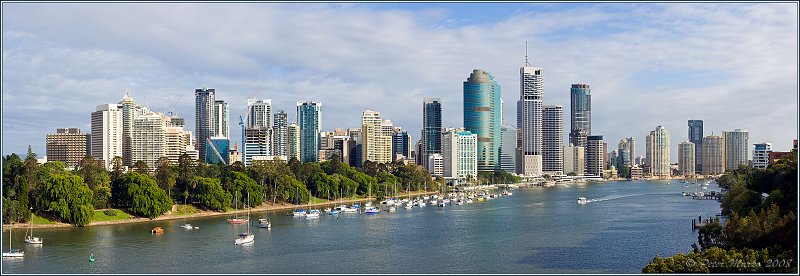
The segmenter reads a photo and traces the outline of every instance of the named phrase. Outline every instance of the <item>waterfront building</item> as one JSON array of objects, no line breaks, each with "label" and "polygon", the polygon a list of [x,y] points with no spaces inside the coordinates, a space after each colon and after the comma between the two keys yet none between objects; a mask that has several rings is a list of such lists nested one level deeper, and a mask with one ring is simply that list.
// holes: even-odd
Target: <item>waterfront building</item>
[{"label": "waterfront building", "polygon": [[585,171],[585,147],[570,145],[569,146],[565,146],[563,151],[564,155],[564,174],[568,174],[573,173],[576,175],[583,175]]},{"label": "waterfront building", "polygon": [[563,107],[560,105],[545,105],[544,107],[542,128],[543,126],[543,134],[542,169],[544,174],[553,175],[562,175],[564,171],[563,148],[563,143],[564,139],[563,134]]},{"label": "waterfront building", "polygon": [[392,156],[393,160],[404,159],[411,159],[411,138],[406,131],[396,128],[392,136]]},{"label": "waterfront building", "polygon": [[702,158],[702,153],[703,131],[703,120],[688,120],[688,135],[689,141],[695,145],[695,163],[696,167],[695,172],[699,174],[703,171],[702,167],[703,163]]},{"label": "waterfront building", "polygon": [[82,159],[91,153],[90,147],[91,135],[90,133],[81,133],[80,128],[58,128],[54,134],[46,134],[46,155],[49,161],[57,161],[64,162],[67,166],[74,167],[79,166]]},{"label": "waterfront building", "polygon": [[725,161],[724,140],[720,137],[712,134],[703,138],[702,160],[703,164],[703,175],[718,175],[723,173],[725,169]]},{"label": "waterfront building", "polygon": [[649,169],[649,173],[651,177],[671,177],[670,160],[670,139],[668,131],[660,125],[646,137],[646,162],[645,167]]},{"label": "waterfront building", "polygon": [[139,116],[150,112],[147,108],[137,104],[127,93],[119,103],[118,101],[118,106],[121,106],[122,111],[123,139],[123,153],[122,151],[123,165],[126,166],[131,167],[134,161],[132,161],[132,152],[133,126],[134,120]]},{"label": "waterfront building", "polygon": [[213,136],[218,137],[229,137],[230,133],[230,128],[229,107],[228,103],[221,100],[214,100],[214,111],[213,115],[214,121],[214,129]]},{"label": "waterfront building", "polygon": [[230,165],[228,151],[229,153],[229,141],[227,137],[212,137],[208,139],[206,146],[206,152],[207,154],[205,158],[207,164],[217,164],[221,162],[226,165]]},{"label": "waterfront building", "polygon": [[643,171],[641,167],[640,167],[636,164],[634,164],[630,169],[630,179],[634,180],[638,179],[642,179],[643,173]]},{"label": "waterfront building", "polygon": [[499,169],[500,137],[500,106],[501,88],[492,75],[481,69],[474,69],[467,80],[463,83],[464,113],[464,128],[478,136],[478,171],[494,171]]},{"label": "waterfront building", "polygon": [[123,147],[123,118],[122,105],[116,104],[102,104],[96,106],[96,111],[91,114],[91,156],[108,170],[112,170],[111,163],[112,159],[117,156],[122,157]]},{"label": "waterfront building", "polygon": [[297,102],[297,119],[300,130],[300,159],[301,163],[312,162],[318,162],[318,153],[320,142],[319,134],[322,128],[321,124],[322,124],[321,102],[310,102]]},{"label": "waterfront building", "polygon": [[378,163],[388,163],[392,162],[392,139],[391,134],[387,135],[386,131],[383,127],[384,123],[378,111],[367,110],[362,113],[362,129],[361,133],[362,137],[362,162],[371,161]]},{"label": "waterfront building", "polygon": [[429,154],[441,153],[442,121],[442,105],[441,107],[442,102],[440,98],[425,98],[423,101],[423,123],[421,132],[422,136],[420,142],[421,142],[420,153],[420,164],[427,168],[427,162]]},{"label": "waterfront building", "polygon": [[351,153],[350,136],[346,135],[337,135],[332,137],[331,147],[340,158],[340,161],[344,163],[349,163]]},{"label": "waterfront building", "polygon": [[586,165],[585,174],[590,176],[603,177],[603,156],[605,155],[603,151],[603,135],[591,135],[587,136],[587,140],[585,152],[585,157]]},{"label": "waterfront building", "polygon": [[287,114],[282,110],[278,110],[274,115],[274,124],[272,127],[272,144],[271,142],[272,149],[272,153],[277,156],[281,156],[288,155],[288,127]]},{"label": "waterfront building", "polygon": [[144,115],[140,115],[134,120],[133,127],[133,135],[131,145],[131,160],[134,164],[139,161],[143,161],[151,170],[155,170],[157,162],[160,157],[166,156],[166,127],[168,119],[160,114],[151,112]]},{"label": "waterfront building", "polygon": [[603,156],[603,168],[606,169],[610,164],[609,158],[610,156],[608,153],[607,147],[607,143],[603,142],[603,144],[602,146],[604,155]]},{"label": "waterfront building", "polygon": [[459,180],[464,180],[470,178],[477,179],[477,135],[463,129],[448,129],[443,136],[442,146],[443,164],[443,176],[446,178],[451,178]]},{"label": "waterfront building", "polygon": [[503,125],[500,130],[501,134],[500,151],[500,169],[509,173],[516,173],[516,166],[517,144],[517,129],[512,126],[507,125]]},{"label": "waterfront building", "polygon": [[749,145],[749,132],[746,130],[736,129],[733,131],[723,131],[723,137],[725,164],[725,171],[732,171],[737,169],[743,165],[747,166],[749,159],[749,153],[748,149]]},{"label": "waterfront building", "polygon": [[678,151],[678,158],[679,172],[682,176],[687,177],[694,177],[695,173],[696,166],[695,165],[696,160],[694,159],[695,155],[695,144],[689,141],[684,141],[679,144]]},{"label": "waterfront building", "polygon": [[[518,155],[521,169],[518,173],[528,176],[541,176],[544,168],[543,137],[543,118],[544,114],[543,99],[544,90],[543,85],[542,68],[536,67],[532,67],[528,64],[526,56],[525,66],[520,68],[520,97],[517,103],[517,128],[520,133],[520,147]],[[560,146],[562,142],[558,141],[557,145]],[[552,118],[557,114],[551,114]]]},{"label": "waterfront building", "polygon": [[753,157],[753,168],[762,169],[766,169],[770,163],[769,162],[770,153],[772,152],[772,143],[768,142],[764,142],[759,144],[754,144]]},{"label": "waterfront building", "polygon": [[287,126],[287,151],[289,159],[294,158],[300,160],[300,127],[296,123],[292,123]]},{"label": "waterfront building", "polygon": [[[606,166],[610,168],[611,166],[615,166],[616,168],[616,164],[618,157],[618,155],[616,150],[612,150],[612,151],[607,153],[606,156],[606,160],[608,160]],[[604,142],[604,151],[608,149],[605,146],[606,142],[605,144]]]},{"label": "waterfront building", "polygon": [[624,139],[621,139],[618,145],[618,165],[623,165],[630,168],[635,162],[635,142],[633,137],[628,137]]},{"label": "waterfront building", "polygon": [[165,128],[164,137],[164,150],[165,154],[169,159],[172,164],[178,164],[179,158],[182,154],[186,153],[189,154],[194,153],[192,160],[197,160],[197,151],[194,147],[192,133],[186,130],[181,126],[176,126],[172,125]]},{"label": "waterfront building", "polygon": [[[272,104],[271,99],[258,100],[254,99],[247,99],[247,121],[246,128],[271,128],[272,125],[270,120],[271,116]],[[277,119],[277,112],[276,114],[276,121]]]},{"label": "waterfront building", "polygon": [[215,108],[215,89],[209,89],[205,87],[204,88],[195,90],[195,113],[196,117],[195,132],[197,139],[196,145],[200,157],[204,158],[207,156],[206,151],[206,146],[207,140],[215,134],[214,114]]},{"label": "waterfront building", "polygon": [[429,160],[428,161],[428,165],[429,167],[427,169],[431,175],[432,176],[443,176],[444,170],[444,158],[442,154],[437,153],[435,154],[431,154],[428,156]]},{"label": "waterfront building", "polygon": [[252,160],[257,157],[264,157],[273,155],[270,149],[268,128],[246,128],[244,134],[243,157],[243,166],[252,166]]},{"label": "waterfront building", "polygon": [[570,112],[571,127],[569,137],[570,144],[577,146],[586,146],[587,136],[591,134],[591,92],[590,85],[586,84],[572,84],[570,92],[571,100],[571,114]]}]

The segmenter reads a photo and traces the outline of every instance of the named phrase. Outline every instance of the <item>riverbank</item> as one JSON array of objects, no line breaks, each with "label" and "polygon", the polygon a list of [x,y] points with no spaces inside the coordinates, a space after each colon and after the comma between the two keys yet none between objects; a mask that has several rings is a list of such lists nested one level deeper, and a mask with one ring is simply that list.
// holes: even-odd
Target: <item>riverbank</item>
[{"label": "riverbank", "polygon": [[[115,220],[89,223],[83,227],[87,227],[124,224],[158,221],[204,217],[223,216],[227,215],[251,212],[273,212],[285,210],[291,210],[297,208],[308,208],[309,204],[304,204],[298,205],[282,203],[276,204],[266,203],[251,209],[232,210],[225,212],[210,211],[202,210],[198,213],[183,215],[172,215],[171,213],[175,211],[177,205],[174,205],[172,211],[153,219],[142,217],[133,217],[129,219]],[[41,224],[17,223],[13,224],[15,228],[27,228],[46,229],[55,228],[78,227],[71,224],[57,222],[52,224]],[[329,200],[321,203],[313,204],[319,207],[323,207],[346,203],[364,202],[377,200],[374,198],[356,198],[358,199],[336,200]],[[431,194],[435,194],[439,192],[412,192],[409,196],[414,196]],[[12,225],[3,223],[3,232],[8,231]],[[400,194],[400,198],[408,196],[408,194]]]}]

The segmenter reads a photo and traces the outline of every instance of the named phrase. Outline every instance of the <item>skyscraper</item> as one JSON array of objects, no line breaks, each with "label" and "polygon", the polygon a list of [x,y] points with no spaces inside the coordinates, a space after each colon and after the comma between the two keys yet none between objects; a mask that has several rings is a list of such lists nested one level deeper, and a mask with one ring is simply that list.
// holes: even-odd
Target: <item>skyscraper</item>
[{"label": "skyscraper", "polygon": [[545,105],[543,110],[543,121],[542,125],[543,129],[543,149],[542,153],[543,164],[542,169],[544,174],[553,175],[561,175],[564,171],[563,148],[563,107],[560,105]]},{"label": "skyscraper", "polygon": [[195,94],[196,98],[195,107],[196,121],[195,130],[197,138],[196,149],[198,150],[199,156],[205,160],[206,152],[206,146],[207,140],[215,134],[214,116],[215,102],[215,89],[209,89],[205,87],[201,89],[196,89]]},{"label": "skyscraper", "polygon": [[271,126],[270,118],[271,114],[271,99],[260,100],[252,99],[247,99],[247,128],[270,128]]},{"label": "skyscraper", "polygon": [[260,158],[265,159],[269,156],[273,155],[270,150],[268,129],[261,127],[259,128],[246,128],[245,131],[244,144],[242,149],[244,158],[243,163],[246,167],[252,165],[252,160]]},{"label": "skyscraper", "polygon": [[300,127],[295,123],[290,123],[287,128],[287,155],[288,159],[295,158],[300,162]]},{"label": "skyscraper", "polygon": [[[764,143],[754,144],[753,159],[753,168],[762,169],[766,169],[769,164],[769,155],[772,151],[772,143],[768,142],[762,142]],[[49,154],[48,157],[49,159]]]},{"label": "skyscraper", "polygon": [[287,114],[282,110],[278,110],[274,116],[274,125],[272,126],[273,140],[271,145],[273,155],[280,156],[288,155],[288,133]]},{"label": "skyscraper", "polygon": [[425,98],[423,101],[423,122],[421,142],[422,142],[421,147],[422,151],[419,155],[423,166],[427,168],[428,155],[442,152],[441,140],[442,134],[442,105],[441,98]]},{"label": "skyscraper", "polygon": [[133,127],[133,134],[131,146],[131,154],[132,162],[143,161],[152,170],[156,168],[157,160],[161,157],[166,156],[166,133],[167,117],[151,112],[144,115],[140,115],[134,120]]},{"label": "skyscraper", "polygon": [[214,103],[214,114],[213,112],[214,124],[213,137],[224,137],[228,138],[230,134],[230,128],[229,107],[228,103],[221,100],[215,100]]},{"label": "skyscraper", "polygon": [[694,176],[696,167],[695,164],[695,144],[689,141],[684,141],[679,144],[678,153],[678,160],[679,170],[680,174],[686,177],[690,177]]},{"label": "skyscraper", "polygon": [[585,174],[594,176],[602,178],[603,174],[604,158],[605,154],[603,151],[603,135],[591,135],[587,137],[587,141],[585,151],[585,155],[586,167]]},{"label": "skyscraper", "polygon": [[122,156],[124,165],[130,167],[133,165],[132,158],[131,145],[133,137],[133,124],[135,119],[139,116],[149,112],[146,108],[134,102],[133,98],[126,94],[118,104],[121,108],[122,112],[123,136],[123,151]]},{"label": "skyscraper", "polygon": [[321,102],[310,102],[297,102],[297,119],[300,130],[300,159],[301,163],[312,162],[317,162],[320,142],[319,134],[322,128],[321,123],[322,123]]},{"label": "skyscraper", "polygon": [[703,129],[703,120],[688,120],[688,137],[689,141],[695,145],[695,163],[696,167],[695,172],[700,173],[703,171],[702,166],[703,165],[702,158]]},{"label": "skyscraper", "polygon": [[717,175],[722,174],[725,170],[725,151],[724,140],[720,137],[712,134],[703,138],[702,158],[703,166],[703,175]]},{"label": "skyscraper", "polygon": [[668,131],[666,129],[659,125],[655,130],[650,132],[646,139],[647,144],[646,161],[649,168],[650,175],[654,177],[668,177],[671,175],[670,162],[670,139]]},{"label": "skyscraper", "polygon": [[748,165],[749,145],[749,132],[746,130],[736,129],[733,131],[723,131],[725,166],[725,171],[732,171],[738,169],[739,166],[744,165]]},{"label": "skyscraper", "polygon": [[449,178],[454,178],[464,180],[468,178],[477,179],[477,158],[476,154],[477,148],[477,135],[471,133],[462,129],[449,129],[443,136],[443,140],[442,144],[443,148],[443,176]]},{"label": "skyscraper", "polygon": [[526,55],[525,66],[520,68],[520,97],[518,102],[517,128],[520,133],[520,147],[517,160],[520,164],[520,169],[518,173],[531,176],[538,176],[542,175],[543,163],[543,130],[542,126],[543,114],[543,96],[544,92],[543,87],[542,68],[536,67],[532,67],[528,64]]},{"label": "skyscraper", "polygon": [[[388,134],[383,127],[384,121],[382,120],[379,112],[370,110],[367,110],[362,113],[362,163],[368,160],[378,163],[388,163],[392,162],[392,146],[391,130]],[[388,129],[392,129],[390,124]]]},{"label": "skyscraper", "polygon": [[411,143],[411,139],[407,132],[403,130],[397,130],[392,137],[392,156],[393,160],[397,159],[398,155],[402,156],[403,159],[411,159],[411,150],[412,146]]},{"label": "skyscraper", "polygon": [[68,166],[79,166],[81,160],[91,152],[90,145],[91,137],[91,133],[81,133],[80,128],[58,128],[56,134],[46,134],[46,154],[48,161],[59,161],[63,162]]},{"label": "skyscraper", "polygon": [[591,135],[591,90],[589,84],[571,84],[571,119],[571,127],[569,141],[572,144],[576,146],[585,146],[586,140],[586,136]]},{"label": "skyscraper", "polygon": [[466,130],[478,135],[478,171],[493,171],[499,169],[500,137],[500,106],[501,88],[492,75],[481,69],[474,69],[469,78],[463,83],[464,101],[464,126]]},{"label": "skyscraper", "polygon": [[634,164],[635,156],[635,142],[633,137],[629,137],[624,139],[621,139],[618,145],[618,166],[621,165],[627,166],[629,168]]},{"label": "skyscraper", "polygon": [[506,125],[501,126],[500,161],[500,169],[505,171],[509,173],[516,173],[517,137],[517,129],[512,126]]},{"label": "skyscraper", "polygon": [[102,104],[96,106],[96,111],[91,114],[91,154],[94,159],[103,163],[105,168],[111,170],[111,162],[113,158],[117,156],[122,157],[123,147],[123,120],[122,105],[116,104]]},{"label": "skyscraper", "polygon": [[567,174],[573,173],[576,175],[583,175],[585,171],[586,164],[585,159],[585,149],[584,147],[569,145],[571,146],[564,146],[564,173]]}]

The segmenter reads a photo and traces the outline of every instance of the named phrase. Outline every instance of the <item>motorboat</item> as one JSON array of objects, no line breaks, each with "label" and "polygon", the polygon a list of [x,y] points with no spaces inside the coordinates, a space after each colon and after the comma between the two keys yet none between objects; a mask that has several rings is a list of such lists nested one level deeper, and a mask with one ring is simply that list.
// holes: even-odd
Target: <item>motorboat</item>
[{"label": "motorboat", "polygon": [[249,233],[240,233],[235,241],[235,245],[240,245],[249,244],[254,242],[254,235]]},{"label": "motorboat", "polygon": [[368,207],[367,206],[365,210],[367,215],[372,215],[377,214],[381,211],[378,208],[371,206]]},{"label": "motorboat", "polygon": [[332,208],[328,207],[329,208],[325,208],[323,211],[327,213],[330,213],[332,210]]},{"label": "motorboat", "polygon": [[305,216],[307,218],[319,218],[321,213],[320,210],[316,209],[312,209],[307,212]]},{"label": "motorboat", "polygon": [[409,203],[405,205],[405,209],[411,209],[413,208],[413,204],[411,203]]},{"label": "motorboat", "polygon": [[394,212],[398,209],[394,206],[391,206],[386,210],[389,212]]},{"label": "motorboat", "polygon": [[264,228],[271,228],[271,222],[269,220],[265,219],[259,219],[259,227]]},{"label": "motorboat", "polygon": [[186,223],[186,224],[181,225],[181,228],[188,229],[193,229],[194,227],[190,224]]},{"label": "motorboat", "polygon": [[153,234],[163,234],[164,232],[163,228],[159,227],[156,227],[151,230],[152,235]]},{"label": "motorboat", "polygon": [[418,206],[421,207],[427,206],[426,205],[426,203],[424,201],[420,201]]},{"label": "motorboat", "polygon": [[333,209],[327,212],[331,215],[336,215],[340,213],[341,211],[337,209]]},{"label": "motorboat", "polygon": [[294,211],[293,214],[294,217],[304,217],[306,214],[305,210],[301,209]]},{"label": "motorboat", "polygon": [[577,200],[577,204],[586,204],[588,202],[586,198],[584,197],[579,197]]}]

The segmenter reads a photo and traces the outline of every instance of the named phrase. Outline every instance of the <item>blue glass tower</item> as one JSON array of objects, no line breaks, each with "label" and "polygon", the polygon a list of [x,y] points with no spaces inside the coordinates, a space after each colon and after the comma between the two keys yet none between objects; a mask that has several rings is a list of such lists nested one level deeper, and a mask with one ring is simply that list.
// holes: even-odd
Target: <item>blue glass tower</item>
[{"label": "blue glass tower", "polygon": [[206,163],[211,164],[216,164],[222,162],[227,165],[229,165],[229,140],[225,137],[217,137],[213,138],[209,138],[210,142],[205,144],[206,147],[205,150],[206,155],[205,156]]},{"label": "blue glass tower", "polygon": [[321,131],[321,102],[297,102],[297,120],[300,130],[300,159],[301,163],[312,162],[317,162],[320,145],[320,139],[319,135]]},{"label": "blue glass tower", "polygon": [[478,167],[478,171],[494,171],[500,169],[500,164],[499,160],[501,139],[500,135],[501,119],[501,88],[492,75],[481,69],[475,69],[467,80],[463,83],[464,115],[464,129],[478,135],[477,149]]},{"label": "blue glass tower", "polygon": [[571,127],[569,138],[570,143],[576,146],[586,146],[587,136],[591,134],[591,90],[589,84],[572,84],[570,93],[571,95],[571,111],[570,115]]},{"label": "blue glass tower", "polygon": [[428,168],[428,156],[432,154],[442,153],[442,146],[441,142],[442,136],[442,118],[441,113],[442,103],[440,98],[425,98],[423,102],[423,118],[422,141],[422,148],[423,152],[420,153],[422,158],[421,159],[423,167]]}]

